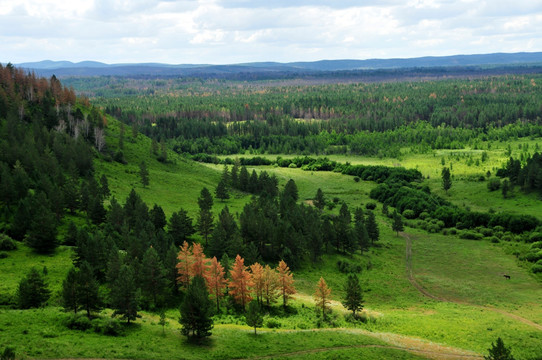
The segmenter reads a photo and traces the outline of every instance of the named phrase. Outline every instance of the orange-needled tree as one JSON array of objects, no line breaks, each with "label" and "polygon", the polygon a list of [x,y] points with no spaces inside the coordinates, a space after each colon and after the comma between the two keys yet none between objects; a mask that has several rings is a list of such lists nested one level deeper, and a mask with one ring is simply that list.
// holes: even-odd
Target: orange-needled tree
[{"label": "orange-needled tree", "polygon": [[283,299],[283,306],[286,307],[287,299],[292,295],[296,293],[295,287],[294,286],[294,282],[293,275],[290,270],[286,263],[282,259],[277,267],[278,275],[278,285],[280,293]]},{"label": "orange-needled tree", "polygon": [[237,255],[234,263],[230,271],[231,279],[229,283],[229,294],[232,295],[236,302],[242,306],[245,310],[245,305],[253,299],[250,294],[250,290],[253,285],[252,278],[251,274],[247,270],[246,266],[244,264],[244,259]]}]

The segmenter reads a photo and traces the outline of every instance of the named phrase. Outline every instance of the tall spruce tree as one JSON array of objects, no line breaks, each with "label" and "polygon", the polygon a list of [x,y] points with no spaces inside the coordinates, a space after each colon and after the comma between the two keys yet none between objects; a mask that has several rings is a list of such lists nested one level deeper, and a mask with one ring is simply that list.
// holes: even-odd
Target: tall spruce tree
[{"label": "tall spruce tree", "polygon": [[208,189],[205,186],[201,191],[198,200],[199,209],[199,214],[197,222],[197,226],[198,230],[205,240],[205,246],[207,246],[208,238],[212,231],[213,227],[213,216],[211,211],[213,204],[213,199]]},{"label": "tall spruce tree", "polygon": [[376,221],[375,215],[373,211],[368,211],[367,217],[365,223],[367,231],[368,234],[372,244],[373,244],[379,240],[379,230],[378,225]]},{"label": "tall spruce tree", "polygon": [[263,316],[261,312],[261,308],[258,302],[257,301],[253,301],[249,303],[247,312],[245,317],[246,319],[246,324],[254,328],[254,334],[257,335],[257,327],[262,327],[263,323]]},{"label": "tall spruce tree", "polygon": [[101,310],[102,300],[99,293],[99,285],[94,275],[93,269],[88,262],[84,261],[81,265],[79,270],[76,275],[77,297],[78,303],[82,309],[86,310],[88,319],[91,317],[91,311]]},{"label": "tall spruce tree", "polygon": [[446,194],[450,188],[451,188],[452,184],[451,176],[449,168],[445,167],[442,170],[441,175],[442,179],[442,183],[443,189],[445,190]]},{"label": "tall spruce tree", "polygon": [[110,301],[111,305],[114,310],[113,316],[119,315],[129,323],[139,317],[138,313],[140,297],[140,290],[136,284],[136,277],[133,269],[130,265],[123,264],[120,268],[118,275],[114,282],[110,286]]},{"label": "tall spruce tree", "polygon": [[352,311],[355,317],[356,311],[361,311],[363,308],[363,297],[361,288],[358,277],[354,274],[350,274],[345,285],[344,291],[345,295],[342,303],[347,309]]},{"label": "tall spruce tree", "polygon": [[192,280],[188,287],[182,303],[180,307],[180,315],[179,322],[182,326],[181,333],[191,339],[199,339],[210,336],[213,325],[213,321],[211,317],[212,310],[212,306],[204,279],[200,276],[196,276]]},{"label": "tall spruce tree", "polygon": [[398,214],[396,210],[394,210],[393,214],[393,218],[392,229],[394,232],[395,230],[397,237],[399,232],[404,230],[404,226],[402,220],[401,215]]},{"label": "tall spruce tree", "polygon": [[139,169],[140,180],[143,186],[143,187],[147,187],[149,185],[150,181],[149,176],[149,172],[147,168],[146,163],[143,161],[142,161],[139,166],[140,171]]},{"label": "tall spruce tree", "polygon": [[28,274],[19,283],[16,294],[17,302],[19,308],[23,309],[36,308],[42,306],[49,298],[51,293],[47,285],[43,275],[36,268],[32,268]]}]

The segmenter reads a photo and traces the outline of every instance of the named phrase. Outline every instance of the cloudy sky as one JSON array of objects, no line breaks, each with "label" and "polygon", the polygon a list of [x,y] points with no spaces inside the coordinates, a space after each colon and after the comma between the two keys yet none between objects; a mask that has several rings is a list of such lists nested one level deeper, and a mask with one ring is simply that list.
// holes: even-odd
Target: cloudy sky
[{"label": "cloudy sky", "polygon": [[189,63],[205,63],[218,64],[260,61],[308,61],[324,59],[364,59],[503,52],[542,51],[542,0],[289,0],[0,0],[0,61],[16,63],[48,59],[77,61],[94,60],[108,63],[159,62],[176,64]]}]

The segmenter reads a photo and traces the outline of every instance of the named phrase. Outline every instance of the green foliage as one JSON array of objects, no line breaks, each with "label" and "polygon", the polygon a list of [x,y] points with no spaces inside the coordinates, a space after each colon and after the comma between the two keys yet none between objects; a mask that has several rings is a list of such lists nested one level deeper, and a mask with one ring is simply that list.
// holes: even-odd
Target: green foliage
[{"label": "green foliage", "polygon": [[263,315],[262,315],[260,306],[257,301],[251,301],[248,306],[248,309],[245,316],[246,318],[246,324],[254,328],[254,333],[257,334],[257,329],[258,327],[262,327],[263,323]]},{"label": "green foliage", "polygon": [[495,191],[497,190],[501,187],[501,183],[499,179],[497,178],[491,178],[488,182],[487,186],[489,191]]},{"label": "green foliage", "polygon": [[397,212],[395,209],[392,216],[393,223],[392,221],[392,230],[396,232],[398,236],[398,234],[399,232],[404,230],[404,227],[403,222],[401,217]]},{"label": "green foliage", "polygon": [[442,180],[442,186],[443,188],[446,192],[447,193],[450,188],[451,188],[452,184],[451,176],[449,168],[445,167],[442,170],[441,174]]},{"label": "green foliage", "polygon": [[180,308],[180,315],[179,322],[182,326],[181,333],[191,339],[200,339],[211,336],[211,331],[213,327],[213,321],[211,317],[212,306],[204,279],[202,277],[196,276],[192,280],[187,290]]},{"label": "green foliage", "polygon": [[16,294],[18,306],[19,308],[24,309],[35,308],[43,306],[49,298],[51,293],[45,281],[44,277],[36,268],[32,268],[28,274],[19,283]]},{"label": "green foliage", "polygon": [[5,234],[0,234],[0,251],[10,251],[18,249],[16,244],[12,238]]},{"label": "green foliage", "polygon": [[486,360],[512,360],[516,359],[512,356],[510,348],[507,348],[504,344],[503,340],[502,340],[499,336],[494,344],[493,342],[491,348],[488,349],[488,355],[483,357]]},{"label": "green foliage", "polygon": [[113,283],[110,284],[110,300],[111,306],[114,310],[113,315],[121,315],[121,317],[129,323],[137,318],[138,314],[140,297],[140,291],[136,284],[136,279],[133,268],[127,265],[121,265],[118,276]]},{"label": "green foliage", "polygon": [[355,315],[357,311],[361,311],[363,308],[363,296],[361,286],[358,278],[355,274],[350,274],[344,287],[344,293],[345,293],[342,304]]},{"label": "green foliage", "polygon": [[139,172],[140,180],[143,186],[144,187],[150,186],[149,185],[150,182],[149,177],[149,173],[147,169],[146,163],[143,161],[142,161],[139,166]]},{"label": "green foliage", "polygon": [[7,346],[7,348],[6,346],[1,354],[0,352],[0,360],[14,360],[16,359],[16,355],[15,351],[13,347]]}]

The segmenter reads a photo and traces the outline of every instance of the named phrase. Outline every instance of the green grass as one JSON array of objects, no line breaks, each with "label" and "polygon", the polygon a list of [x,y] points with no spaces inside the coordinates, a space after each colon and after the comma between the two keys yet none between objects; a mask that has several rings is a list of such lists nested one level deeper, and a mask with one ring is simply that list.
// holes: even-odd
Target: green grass
[{"label": "green grass", "polygon": [[[191,344],[180,334],[177,319],[168,319],[170,323],[163,335],[161,326],[157,324],[157,317],[146,314],[135,324],[126,327],[124,336],[113,337],[96,334],[89,330],[85,332],[67,329],[61,321],[68,316],[55,307],[25,311],[13,310],[0,310],[0,349],[7,345],[15,347],[18,356],[33,358],[114,358],[167,359],[175,358],[188,359],[221,359],[244,358],[269,355],[280,357],[280,354],[313,349],[330,349],[329,354],[335,354],[332,348],[370,344],[377,345],[387,345],[383,341],[364,335],[341,331],[306,331],[294,332],[265,330],[254,336],[251,328],[246,326],[228,325],[217,325],[213,330],[213,336],[207,341],[201,344]],[[404,359],[416,359],[420,358],[398,350],[390,352],[386,349],[368,349],[364,350],[340,350],[346,353],[367,353],[370,359],[378,359],[390,353],[398,354]]]},{"label": "green grass", "polygon": [[15,294],[19,281],[26,276],[30,269],[34,267],[41,271],[45,268],[47,269],[46,281],[47,281],[54,298],[61,287],[62,281],[72,263],[71,255],[72,251],[70,247],[62,246],[58,247],[53,255],[41,255],[37,254],[31,249],[21,243],[18,243],[18,249],[13,251],[7,252],[8,256],[7,258],[0,260],[0,294]]}]

